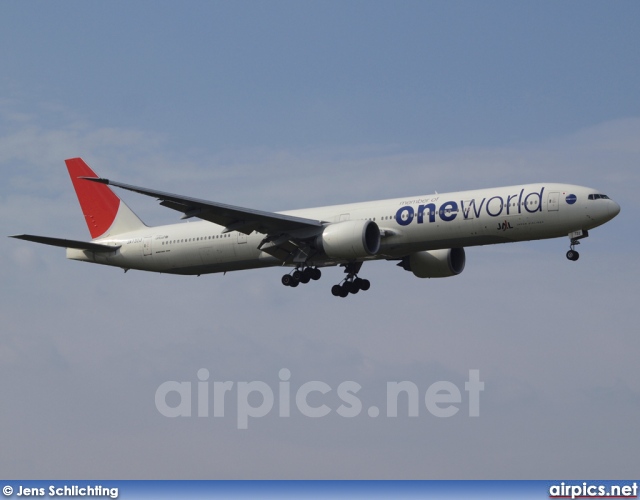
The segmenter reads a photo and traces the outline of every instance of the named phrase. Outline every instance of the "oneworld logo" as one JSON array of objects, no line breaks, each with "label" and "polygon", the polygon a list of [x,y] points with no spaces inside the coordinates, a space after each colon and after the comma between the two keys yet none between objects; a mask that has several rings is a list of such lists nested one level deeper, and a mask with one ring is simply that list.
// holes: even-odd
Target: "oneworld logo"
[{"label": "oneworld logo", "polygon": [[454,221],[461,212],[463,220],[478,218],[483,214],[492,217],[498,217],[526,213],[542,212],[544,186],[539,192],[535,191],[526,193],[524,188],[518,193],[502,196],[494,196],[489,198],[456,201],[447,201],[436,206],[437,198],[432,199],[430,203],[422,203],[415,208],[408,203],[397,210],[395,217],[396,222],[402,226],[407,226],[415,220],[419,224],[436,222],[436,217],[445,222]]}]

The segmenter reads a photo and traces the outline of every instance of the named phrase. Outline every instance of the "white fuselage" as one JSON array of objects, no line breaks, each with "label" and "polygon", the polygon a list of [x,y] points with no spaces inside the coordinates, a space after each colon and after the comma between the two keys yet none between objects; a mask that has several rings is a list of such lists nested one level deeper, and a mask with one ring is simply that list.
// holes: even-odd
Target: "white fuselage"
[{"label": "white fuselage", "polygon": [[[376,255],[360,260],[399,259],[414,252],[560,237],[579,230],[589,230],[610,220],[620,211],[619,205],[609,199],[589,199],[597,190],[574,185],[546,183],[420,196],[280,212],[284,214],[332,223],[348,220],[372,219],[379,227],[382,235],[380,250]],[[255,232],[248,235],[233,231],[224,233],[225,228],[207,221],[199,221],[154,227],[93,240],[99,243],[121,247],[113,252],[95,253],[89,250],[67,249],[67,258],[132,269],[191,275],[282,265],[282,261],[258,249],[265,236]],[[314,258],[306,264],[320,266],[343,263],[324,256]]]}]

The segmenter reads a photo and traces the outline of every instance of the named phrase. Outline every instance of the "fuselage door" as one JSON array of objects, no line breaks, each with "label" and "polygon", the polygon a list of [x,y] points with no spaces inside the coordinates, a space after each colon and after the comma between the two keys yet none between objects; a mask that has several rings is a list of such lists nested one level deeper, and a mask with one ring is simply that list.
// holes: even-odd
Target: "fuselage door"
[{"label": "fuselage door", "polygon": [[152,238],[150,237],[145,237],[143,240],[143,254],[144,256],[148,256],[152,254]]},{"label": "fuselage door", "polygon": [[547,203],[547,210],[550,211],[558,211],[559,209],[559,193],[557,192],[550,192],[548,196]]},{"label": "fuselage door", "polygon": [[239,232],[237,234],[237,243],[240,244],[247,243],[247,236],[245,233]]}]

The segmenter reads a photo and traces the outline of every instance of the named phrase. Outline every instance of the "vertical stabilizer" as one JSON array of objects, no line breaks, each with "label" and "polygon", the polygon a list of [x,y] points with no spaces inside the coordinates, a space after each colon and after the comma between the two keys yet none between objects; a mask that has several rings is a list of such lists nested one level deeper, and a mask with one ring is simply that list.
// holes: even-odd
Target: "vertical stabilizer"
[{"label": "vertical stabilizer", "polygon": [[92,238],[93,239],[115,235],[147,227],[112,190],[106,185],[84,180],[79,177],[99,177],[81,158],[72,158],[65,161],[72,182],[88,227]]}]

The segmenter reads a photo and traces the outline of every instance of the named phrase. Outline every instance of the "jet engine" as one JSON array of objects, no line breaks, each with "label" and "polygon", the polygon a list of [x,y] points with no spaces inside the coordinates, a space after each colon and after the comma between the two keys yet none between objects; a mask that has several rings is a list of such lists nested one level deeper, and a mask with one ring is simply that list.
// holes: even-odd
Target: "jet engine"
[{"label": "jet engine", "polygon": [[369,257],[374,255],[379,251],[381,238],[379,227],[375,222],[368,220],[348,220],[327,225],[322,233],[316,238],[316,246],[328,256],[333,259],[356,259]]},{"label": "jet engine", "polygon": [[431,278],[448,277],[458,275],[464,270],[466,258],[464,248],[453,248],[419,252],[412,254],[403,258],[399,265],[404,269],[412,272],[416,277],[423,278]]}]

